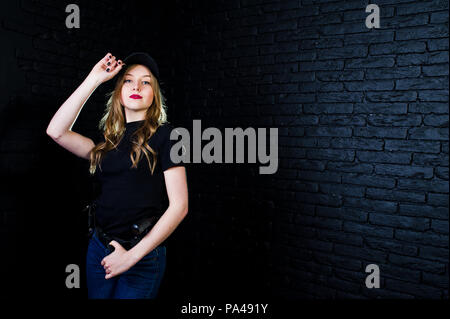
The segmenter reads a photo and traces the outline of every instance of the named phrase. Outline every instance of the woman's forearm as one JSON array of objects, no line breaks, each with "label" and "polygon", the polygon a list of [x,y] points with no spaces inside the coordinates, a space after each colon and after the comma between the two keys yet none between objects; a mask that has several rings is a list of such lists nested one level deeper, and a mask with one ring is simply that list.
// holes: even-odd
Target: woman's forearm
[{"label": "woman's forearm", "polygon": [[171,235],[185,217],[187,213],[187,208],[180,206],[170,206],[170,204],[168,208],[151,230],[141,241],[128,251],[133,261],[133,264],[136,263],[159,245],[167,238]]},{"label": "woman's forearm", "polygon": [[47,134],[53,138],[57,138],[66,132],[71,129],[85,103],[101,82],[92,77],[88,76],[81,84],[72,94],[61,106],[55,114],[49,124],[47,128]]}]

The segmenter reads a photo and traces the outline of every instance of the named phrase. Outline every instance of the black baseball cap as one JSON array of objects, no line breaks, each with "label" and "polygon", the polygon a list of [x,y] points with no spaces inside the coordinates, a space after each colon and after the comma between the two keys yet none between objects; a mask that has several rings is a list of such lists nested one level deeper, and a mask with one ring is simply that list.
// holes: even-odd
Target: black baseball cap
[{"label": "black baseball cap", "polygon": [[[134,52],[129,55],[123,60],[124,63],[129,66],[133,64],[140,64],[146,66],[151,71],[154,76],[158,81],[159,83],[159,69],[156,62],[155,61],[150,55],[144,52]],[[120,72],[121,73],[123,73],[126,68],[122,68]]]}]

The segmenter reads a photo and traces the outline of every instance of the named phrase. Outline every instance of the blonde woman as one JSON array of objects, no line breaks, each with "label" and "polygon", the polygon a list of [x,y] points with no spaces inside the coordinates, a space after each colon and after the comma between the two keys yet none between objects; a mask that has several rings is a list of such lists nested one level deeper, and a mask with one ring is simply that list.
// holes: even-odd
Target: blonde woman
[{"label": "blonde woman", "polygon": [[[143,52],[135,52],[122,61],[109,53],[95,65],[85,80],[55,113],[47,129],[47,133],[56,143],[78,156],[90,161],[90,173],[101,183],[101,191],[95,202],[96,206],[95,215],[96,230],[89,242],[86,263],[88,298],[155,298],[157,294],[166,266],[166,247],[160,245],[176,228],[185,217],[188,210],[188,192],[185,168],[182,163],[174,163],[170,156],[170,150],[174,142],[170,140],[170,133],[173,128],[167,121],[164,99],[159,86],[159,72],[157,64],[151,56]],[[96,145],[91,139],[72,131],[72,127],[85,102],[96,88],[117,75],[117,80],[106,106],[106,111],[99,125],[103,134],[103,140]],[[169,203],[167,209],[162,206],[163,192],[167,192]]]}]

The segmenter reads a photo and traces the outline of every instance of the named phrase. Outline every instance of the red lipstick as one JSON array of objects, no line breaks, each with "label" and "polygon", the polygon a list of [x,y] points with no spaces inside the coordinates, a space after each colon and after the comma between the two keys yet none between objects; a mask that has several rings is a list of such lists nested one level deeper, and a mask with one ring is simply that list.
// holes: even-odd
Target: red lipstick
[{"label": "red lipstick", "polygon": [[142,99],[142,96],[135,94],[134,94],[130,96],[130,98],[135,99]]}]

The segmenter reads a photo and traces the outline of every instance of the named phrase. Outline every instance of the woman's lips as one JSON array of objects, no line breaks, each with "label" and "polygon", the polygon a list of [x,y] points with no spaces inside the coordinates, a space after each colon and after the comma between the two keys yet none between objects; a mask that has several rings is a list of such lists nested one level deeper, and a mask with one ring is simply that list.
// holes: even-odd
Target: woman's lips
[{"label": "woman's lips", "polygon": [[131,94],[130,98],[135,99],[141,99],[143,98],[139,95],[134,95],[136,94],[132,95]]}]

